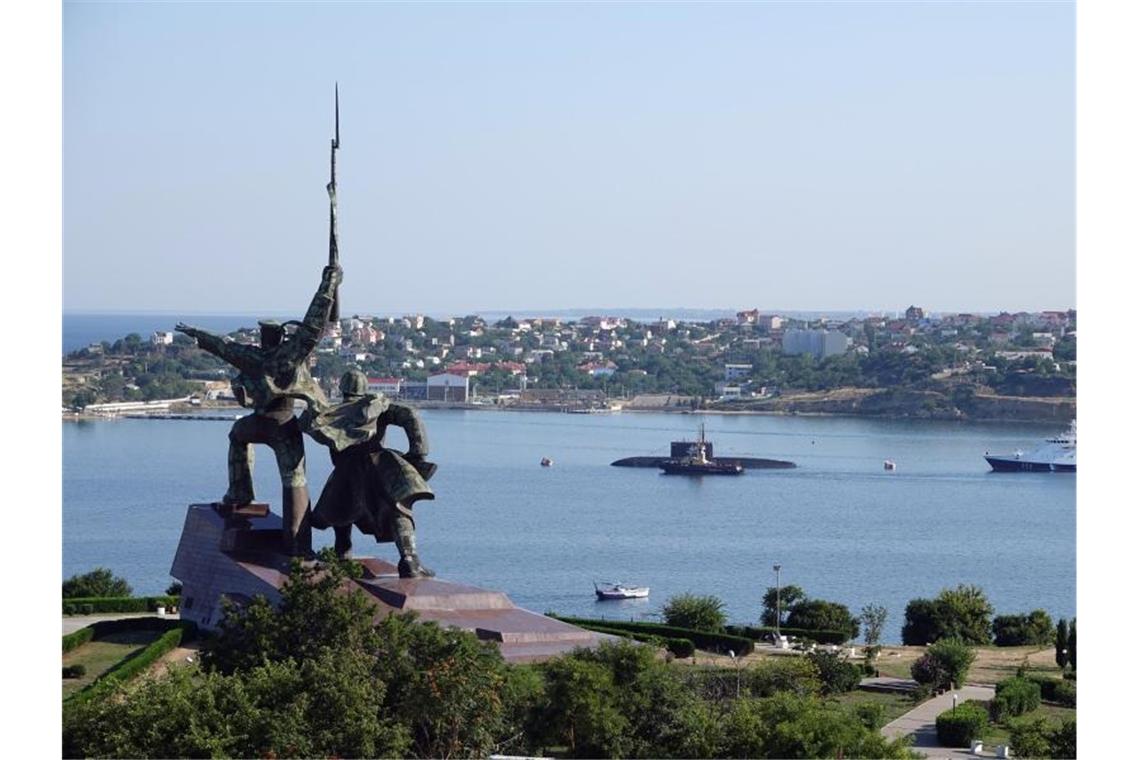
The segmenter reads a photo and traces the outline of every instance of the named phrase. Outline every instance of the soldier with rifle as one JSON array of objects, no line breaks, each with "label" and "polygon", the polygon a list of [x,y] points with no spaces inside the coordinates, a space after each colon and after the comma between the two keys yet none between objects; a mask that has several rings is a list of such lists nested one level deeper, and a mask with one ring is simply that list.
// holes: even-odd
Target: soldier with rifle
[{"label": "soldier with rifle", "polygon": [[[304,447],[301,428],[293,411],[295,399],[303,400],[309,408],[326,409],[328,401],[308,370],[308,358],[316,347],[328,321],[335,291],[342,278],[340,266],[325,266],[320,285],[303,320],[284,324],[271,321],[259,321],[261,332],[260,346],[246,345],[179,322],[176,329],[197,340],[199,347],[219,357],[239,370],[231,385],[240,405],[253,408],[253,413],[237,421],[231,430],[228,460],[229,486],[222,503],[243,506],[254,500],[252,473],[254,443],[266,444],[274,451],[283,487],[283,524],[285,551],[294,557],[311,553],[310,502],[305,473]],[[297,325],[291,334],[285,333],[288,324]]]}]

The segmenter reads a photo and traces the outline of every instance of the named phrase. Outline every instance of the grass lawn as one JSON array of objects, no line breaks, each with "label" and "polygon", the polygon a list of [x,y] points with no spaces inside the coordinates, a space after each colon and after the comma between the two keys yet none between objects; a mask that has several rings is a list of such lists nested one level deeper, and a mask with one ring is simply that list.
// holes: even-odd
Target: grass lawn
[{"label": "grass lawn", "polygon": [[857,690],[830,698],[841,705],[852,706],[865,703],[873,703],[881,705],[884,710],[884,725],[894,720],[915,707],[913,700],[909,696]]},{"label": "grass lawn", "polygon": [[[967,676],[970,682],[994,684],[1015,675],[1020,666],[1027,665],[1028,672],[1057,676],[1061,671],[1054,663],[1054,649],[1051,645],[1044,647],[1037,646],[1007,647],[984,646],[975,648],[976,658]],[[889,646],[884,648],[875,664],[881,675],[909,679],[911,665],[924,652],[924,647],[902,646]]]},{"label": "grass lawn", "polygon": [[64,698],[85,687],[120,661],[142,649],[161,635],[161,631],[132,631],[110,634],[98,640],[90,641],[63,655],[63,666],[81,664],[85,666],[87,671],[84,677],[73,679],[62,679]]}]

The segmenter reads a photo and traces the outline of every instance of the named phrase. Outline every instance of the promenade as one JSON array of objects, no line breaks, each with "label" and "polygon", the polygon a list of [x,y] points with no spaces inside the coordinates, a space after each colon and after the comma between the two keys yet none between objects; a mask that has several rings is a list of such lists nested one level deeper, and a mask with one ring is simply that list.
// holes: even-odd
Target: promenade
[{"label": "promenade", "polygon": [[958,694],[958,704],[963,704],[969,700],[991,700],[994,696],[994,688],[987,686],[967,685],[957,690],[940,695],[925,702],[883,727],[880,732],[889,739],[910,735],[914,736],[914,749],[931,758],[964,758],[995,757],[994,747],[986,746],[980,755],[971,754],[969,748],[950,748],[940,746],[937,737],[935,720],[939,714],[954,707],[953,695]]}]

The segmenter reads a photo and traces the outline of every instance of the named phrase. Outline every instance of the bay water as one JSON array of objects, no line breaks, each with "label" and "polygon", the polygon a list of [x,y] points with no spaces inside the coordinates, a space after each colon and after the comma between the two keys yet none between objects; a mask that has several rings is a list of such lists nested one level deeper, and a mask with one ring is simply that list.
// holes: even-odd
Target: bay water
[{"label": "bay water", "polygon": [[[424,410],[424,419],[438,472],[431,482],[438,498],[415,507],[421,559],[444,579],[506,592],[516,604],[535,611],[623,619],[654,619],[670,596],[685,592],[715,595],[723,601],[731,622],[756,623],[765,589],[776,584],[772,564],[781,563],[781,583],[801,586],[810,597],[844,602],[854,612],[869,602],[889,609],[885,639],[897,643],[907,601],[962,582],[981,585],[999,614],[1045,609],[1052,616],[1073,617],[1076,605],[1075,474],[991,473],[981,455],[1030,447],[1062,427],[1011,423],[965,423],[829,417],[634,413],[586,415],[497,411]],[[169,570],[189,504],[219,500],[226,487],[227,422],[208,420],[128,420],[63,423],[63,577],[104,565],[128,579],[137,594],[161,593],[171,581]],[[664,476],[654,469],[612,467],[609,462],[626,456],[667,455],[670,440],[693,439],[702,421],[718,454],[790,459],[796,470],[748,470],[740,477]],[[255,479],[258,497],[279,512],[280,488],[270,450],[258,446]],[[595,602],[594,580],[651,586],[649,600]],[[314,501],[331,469],[326,451],[306,438],[310,487]],[[355,553],[397,560],[394,546],[354,533]],[[331,531],[316,532],[316,546],[331,545]],[[399,431],[393,431],[393,448],[405,446]],[[898,463],[893,473],[883,469],[886,458]],[[554,467],[539,467],[541,457],[554,459]]]}]

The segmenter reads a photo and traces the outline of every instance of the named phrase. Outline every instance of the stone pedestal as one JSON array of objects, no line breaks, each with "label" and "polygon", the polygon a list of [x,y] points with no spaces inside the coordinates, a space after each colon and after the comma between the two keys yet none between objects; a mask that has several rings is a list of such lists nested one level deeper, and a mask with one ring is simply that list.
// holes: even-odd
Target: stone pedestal
[{"label": "stone pedestal", "polygon": [[[280,552],[281,518],[258,505],[232,513],[215,504],[191,504],[170,574],[183,583],[181,616],[208,630],[216,629],[221,619],[223,597],[243,604],[260,594],[276,605],[289,570],[290,558]],[[505,594],[434,578],[401,579],[394,564],[374,557],[353,559],[364,569],[363,577],[346,584],[364,590],[373,604],[378,619],[394,612],[415,611],[421,619],[470,631],[482,639],[496,642],[507,662],[541,661],[583,646],[594,646],[613,637],[595,633],[516,607]]]}]

